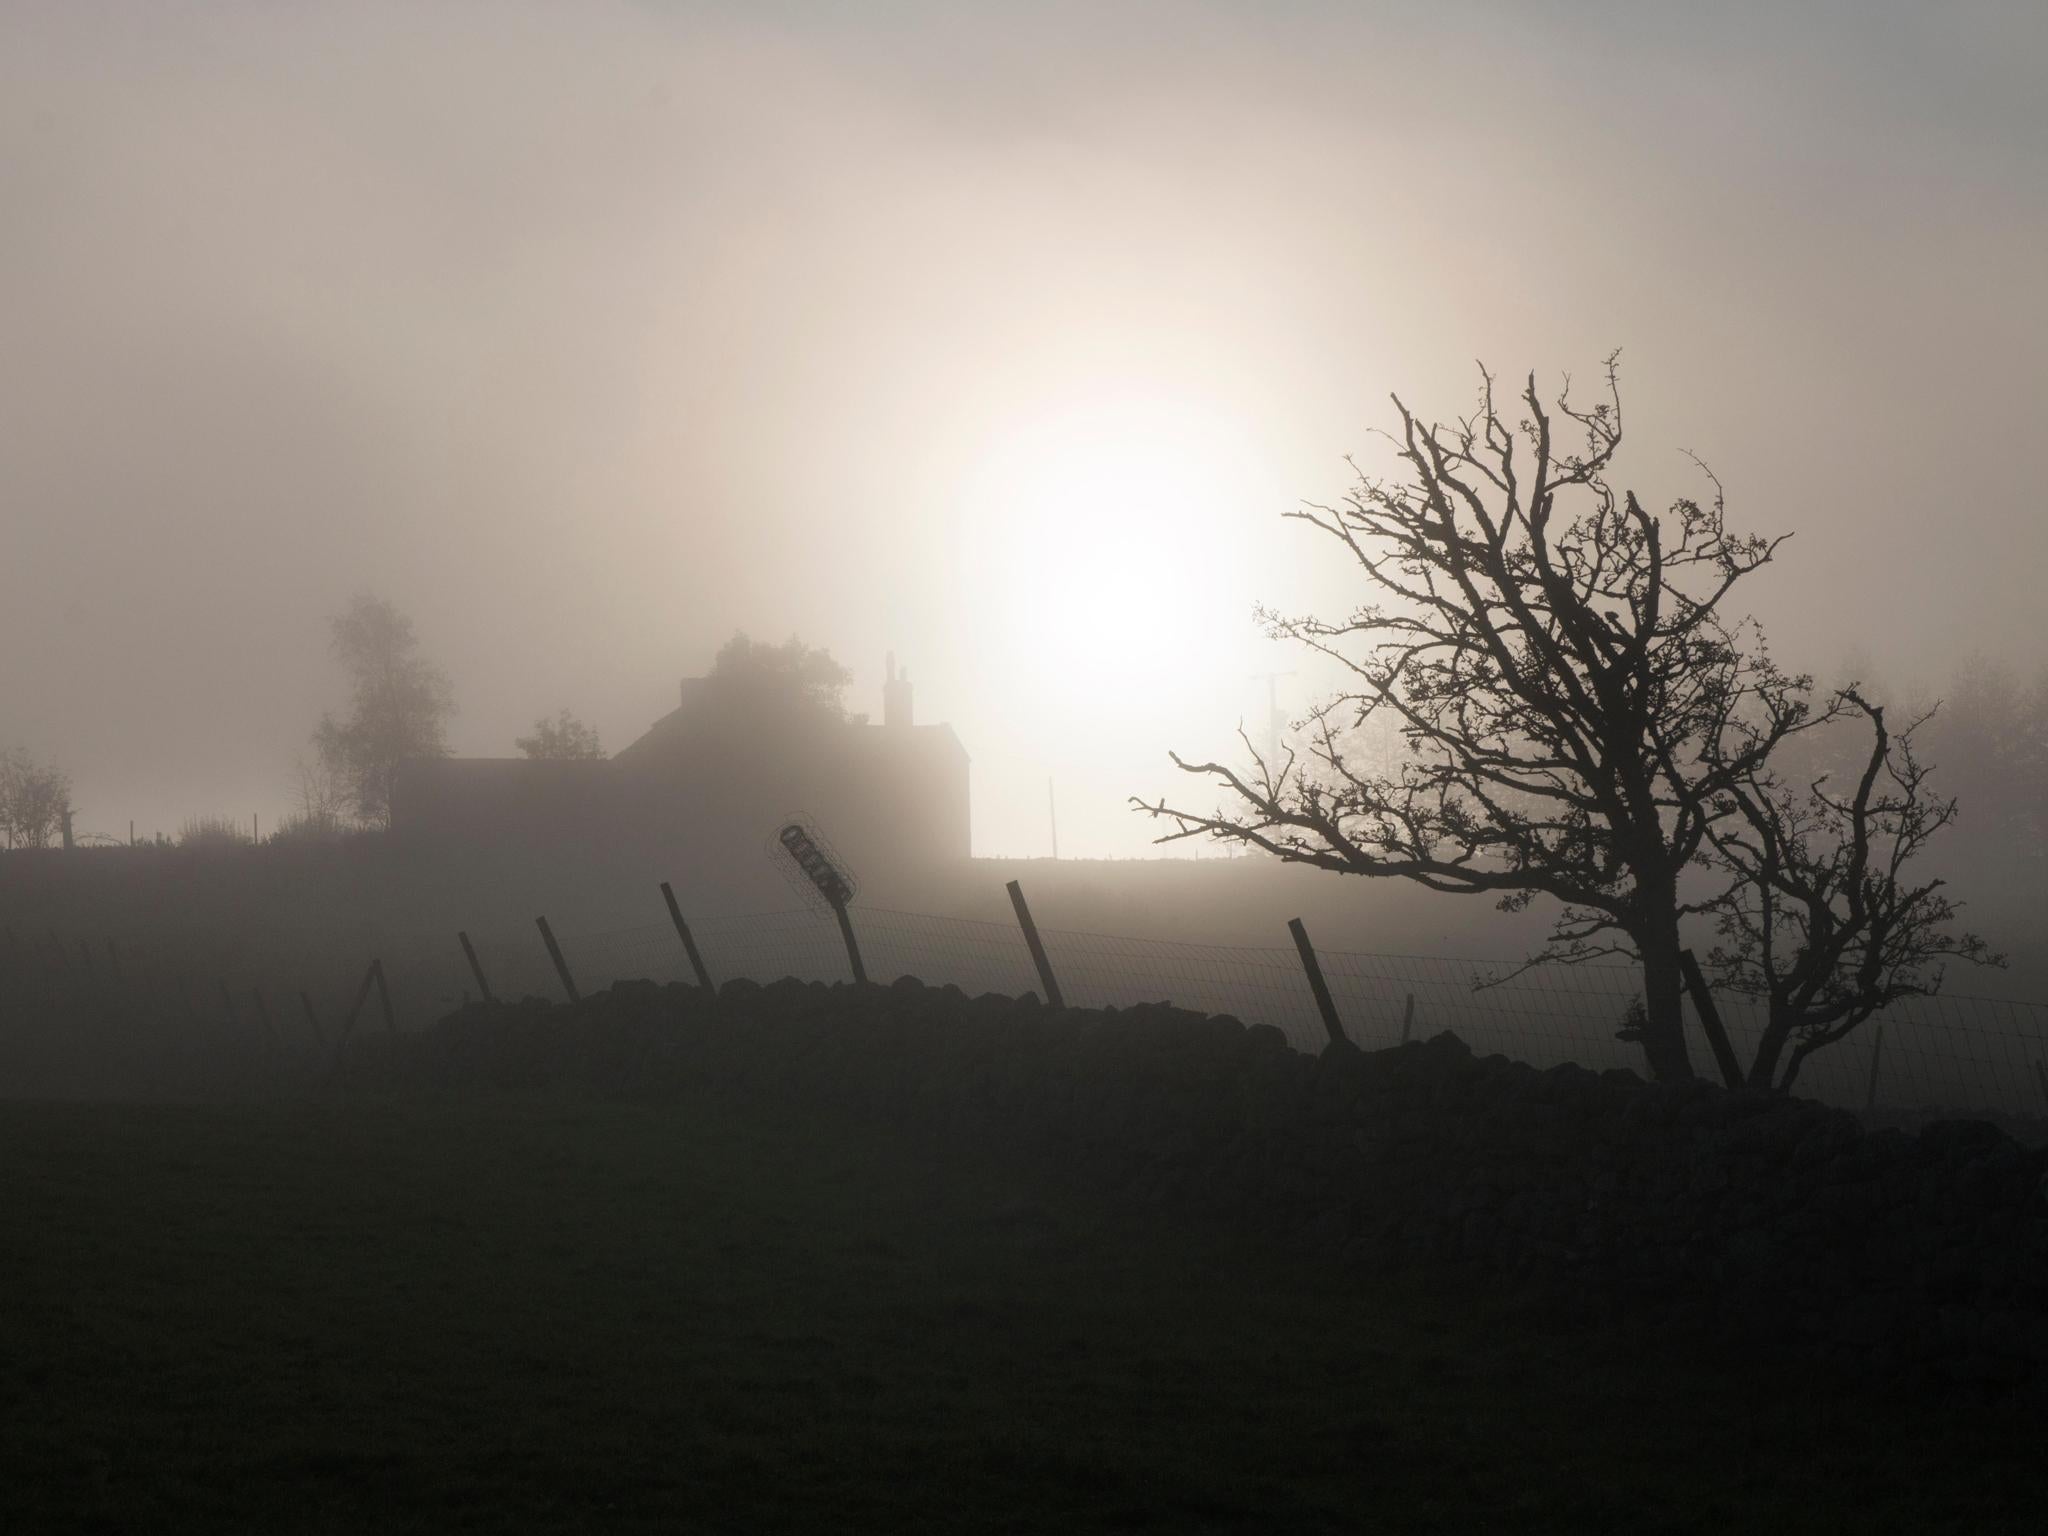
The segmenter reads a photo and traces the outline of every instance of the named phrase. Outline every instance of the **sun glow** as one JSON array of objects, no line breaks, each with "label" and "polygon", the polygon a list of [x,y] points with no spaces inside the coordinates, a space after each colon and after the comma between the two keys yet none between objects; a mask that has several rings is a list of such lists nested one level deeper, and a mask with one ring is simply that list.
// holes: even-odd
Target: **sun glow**
[{"label": "sun glow", "polygon": [[1254,584],[1244,562],[1246,531],[1267,509],[1255,503],[1241,430],[1197,404],[1160,395],[1125,394],[1038,416],[1001,437],[978,459],[963,498],[960,528],[962,589],[990,671],[1004,686],[1085,712],[1089,699],[1121,713],[1145,697],[1180,696],[1225,682],[1254,634],[1249,613]]}]

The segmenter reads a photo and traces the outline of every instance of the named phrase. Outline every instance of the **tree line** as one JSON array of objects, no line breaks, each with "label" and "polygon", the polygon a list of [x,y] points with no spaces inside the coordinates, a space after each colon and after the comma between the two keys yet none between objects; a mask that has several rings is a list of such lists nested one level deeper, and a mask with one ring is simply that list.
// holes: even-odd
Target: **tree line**
[{"label": "tree line", "polygon": [[[456,713],[455,689],[445,670],[425,655],[413,620],[386,597],[360,592],[329,623],[331,650],[345,677],[348,701],[341,709],[323,712],[296,767],[295,808],[270,830],[270,839],[322,841],[389,827],[394,785],[404,762],[448,756],[447,726]],[[758,642],[739,630],[716,651],[709,674],[719,699],[739,707],[778,702],[831,719],[850,720],[843,697],[852,673],[824,650],[793,636],[779,644]],[[6,847],[43,848],[60,841],[72,811],[70,778],[63,770],[17,751],[0,753],[0,839]],[[596,760],[608,756],[597,730],[566,707],[536,720],[530,733],[514,738],[513,747],[527,759]],[[256,836],[253,826],[216,815],[186,818],[175,841],[181,846],[210,847],[247,843]]]}]

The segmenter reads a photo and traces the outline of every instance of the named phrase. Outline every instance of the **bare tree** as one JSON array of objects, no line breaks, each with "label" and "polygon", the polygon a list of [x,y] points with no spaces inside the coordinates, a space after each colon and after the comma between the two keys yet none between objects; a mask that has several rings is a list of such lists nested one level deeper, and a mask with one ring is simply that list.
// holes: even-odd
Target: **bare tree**
[{"label": "bare tree", "polygon": [[[1529,377],[1518,423],[1503,417],[1484,368],[1477,412],[1450,425],[1425,425],[1395,396],[1399,481],[1364,476],[1340,507],[1307,506],[1291,514],[1328,537],[1362,579],[1366,600],[1341,620],[1262,613],[1270,632],[1332,659],[1349,681],[1312,711],[1275,762],[1244,741],[1249,767],[1172,757],[1178,767],[1228,790],[1229,804],[1210,810],[1134,802],[1176,826],[1159,841],[1210,836],[1334,872],[1405,878],[1440,892],[1490,895],[1511,911],[1547,896],[1562,905],[1549,942],[1529,963],[1624,953],[1642,964],[1645,1007],[1639,1035],[1650,1069],[1662,1079],[1691,1075],[1681,1024],[1680,920],[1701,909],[1679,889],[1732,785],[1759,770],[1777,744],[1809,723],[1808,680],[1779,670],[1752,624],[1724,613],[1735,585],[1769,561],[1783,540],[1728,533],[1719,482],[1706,502],[1683,497],[1657,515],[1607,479],[1623,431],[1615,359],[1607,360],[1605,400],[1581,409],[1565,389],[1548,408]],[[1358,763],[1346,745],[1391,715],[1408,751],[1393,765]]]},{"label": "bare tree", "polygon": [[1940,991],[1947,959],[2003,966],[1978,935],[1952,929],[1958,908],[1938,878],[1914,878],[1908,867],[1956,817],[1957,802],[1933,794],[1913,740],[1932,712],[1891,733],[1883,710],[1849,686],[1834,696],[1832,714],[1868,725],[1870,746],[1851,787],[1838,790],[1825,774],[1802,787],[1779,782],[1753,768],[1725,786],[1726,803],[1735,813],[1709,822],[1710,860],[1733,878],[1714,906],[1721,940],[1709,958],[1723,985],[1765,1002],[1765,1029],[1746,1079],[1751,1087],[1789,1089],[1809,1055],[1841,1040],[1890,1003]]},{"label": "bare tree", "polygon": [[9,847],[45,848],[62,835],[71,809],[71,785],[67,774],[53,765],[39,763],[23,752],[0,753],[0,831],[4,831]]},{"label": "bare tree", "polygon": [[299,759],[295,765],[298,807],[279,818],[269,841],[288,843],[323,843],[336,841],[348,833],[355,824],[349,788],[342,782],[333,766],[320,760]]},{"label": "bare tree", "polygon": [[317,758],[310,760],[301,757],[295,764],[298,800],[297,816],[308,825],[341,830],[348,823],[350,795],[347,787],[327,763]]},{"label": "bare tree", "polygon": [[385,599],[363,594],[333,620],[332,647],[352,679],[350,712],[341,721],[325,714],[312,738],[322,768],[347,787],[356,813],[368,823],[389,823],[392,785],[399,765],[409,759],[446,756],[444,723],[454,711],[452,686],[439,668],[420,656],[413,623]]},{"label": "bare tree", "polygon": [[553,720],[543,717],[536,721],[533,735],[515,738],[514,745],[529,759],[570,760],[600,760],[607,755],[595,730],[564,707]]}]

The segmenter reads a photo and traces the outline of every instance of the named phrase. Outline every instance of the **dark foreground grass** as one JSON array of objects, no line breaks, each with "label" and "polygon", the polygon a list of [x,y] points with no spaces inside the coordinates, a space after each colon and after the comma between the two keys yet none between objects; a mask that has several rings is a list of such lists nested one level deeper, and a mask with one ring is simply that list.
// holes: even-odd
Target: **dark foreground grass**
[{"label": "dark foreground grass", "polygon": [[0,1530],[121,1530],[1624,1530],[2037,1531],[2044,1521],[2038,1421],[1995,1407],[1870,1398],[1772,1370],[1736,1370],[1516,1320],[1469,1291],[1444,1296],[1245,1251],[1219,1230],[1172,1229],[1040,1176],[1024,1159],[711,1100],[664,1106],[502,1101],[221,1109],[0,1105]]}]

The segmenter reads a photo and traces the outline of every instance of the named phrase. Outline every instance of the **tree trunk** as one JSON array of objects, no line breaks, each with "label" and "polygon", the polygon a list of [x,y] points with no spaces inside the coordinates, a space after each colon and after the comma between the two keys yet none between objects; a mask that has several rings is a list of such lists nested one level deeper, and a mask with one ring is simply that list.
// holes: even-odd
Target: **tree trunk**
[{"label": "tree trunk", "polygon": [[1748,1075],[1748,1087],[1768,1089],[1775,1087],[1779,1060],[1791,1033],[1791,1020],[1780,1018],[1774,1004],[1764,1032],[1758,1045],[1755,1058]]},{"label": "tree trunk", "polygon": [[1675,918],[1668,932],[1655,935],[1640,944],[1643,969],[1645,1017],[1641,1041],[1649,1071],[1657,1081],[1688,1081],[1694,1078],[1684,1036],[1681,998],[1683,986]]}]

